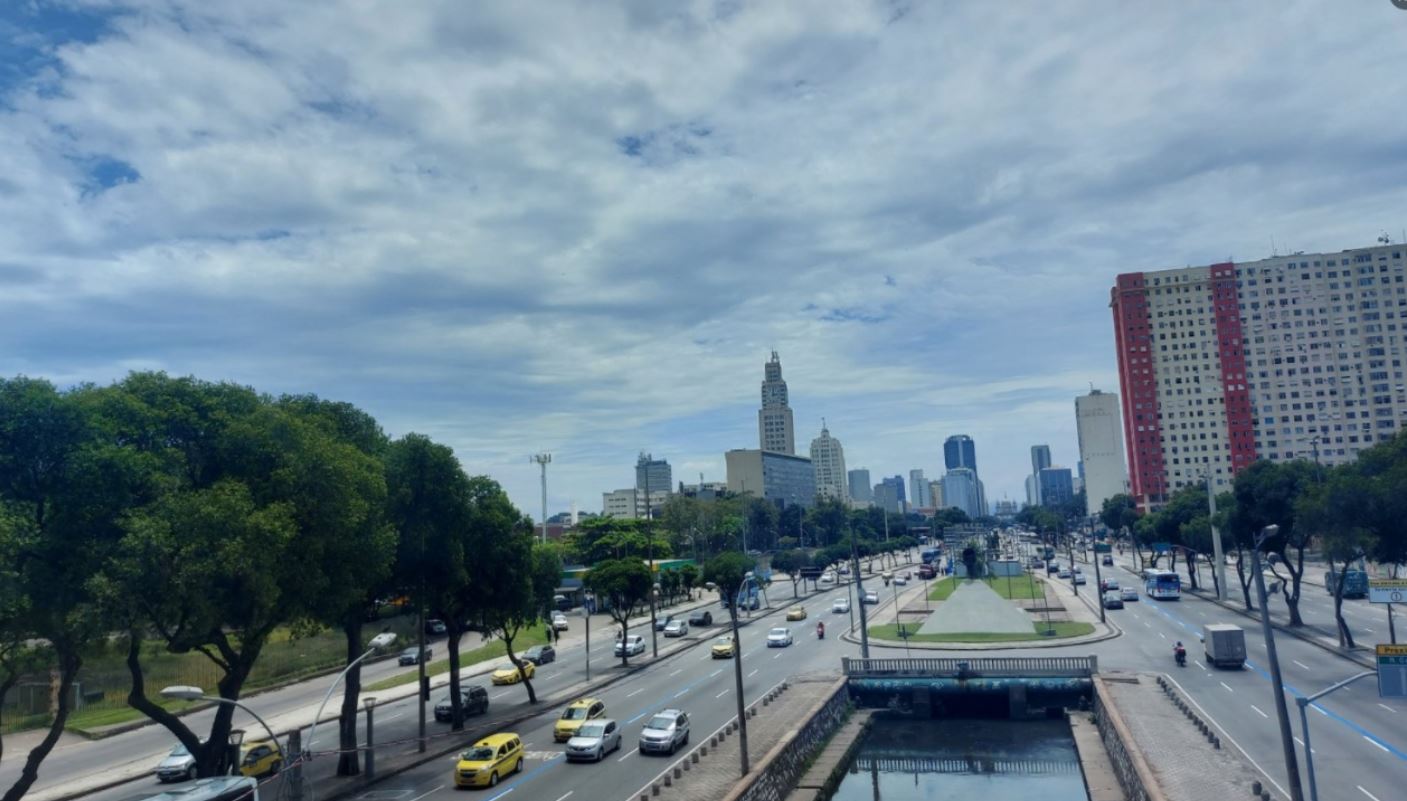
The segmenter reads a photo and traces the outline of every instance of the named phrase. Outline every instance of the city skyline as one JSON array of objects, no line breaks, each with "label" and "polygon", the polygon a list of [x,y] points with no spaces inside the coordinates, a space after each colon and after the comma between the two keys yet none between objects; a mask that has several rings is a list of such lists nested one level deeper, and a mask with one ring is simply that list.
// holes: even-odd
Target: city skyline
[{"label": "city skyline", "polygon": [[[1405,200],[1399,122],[1363,126],[1407,91],[1380,76],[1399,53],[1403,14],[1385,3],[1173,6],[1045,7],[1038,47],[1026,9],[996,5],[850,4],[826,14],[775,4],[668,6],[626,14],[609,5],[487,10],[473,19],[478,49],[459,46],[466,19],[455,4],[398,8],[396,28],[367,28],[347,4],[124,3],[4,4],[10,69],[0,73],[0,212],[0,373],[104,384],[140,368],[250,385],[268,394],[308,393],[361,406],[395,436],[419,431],[453,448],[468,471],[498,479],[521,511],[538,514],[540,472],[528,456],[549,451],[548,509],[591,508],[604,492],[633,485],[627,468],[641,450],[668,457],[678,476],[723,479],[725,451],[757,444],[757,365],[773,349],[784,355],[793,411],[808,436],[823,415],[844,437],[848,459],[879,475],[940,474],[943,438],[962,431],[978,441],[988,499],[1022,498],[1031,442],[1049,442],[1059,461],[1073,465],[1077,439],[1070,401],[1090,385],[1119,388],[1107,290],[1119,273],[1364,246],[1385,231],[1399,241]],[[1307,32],[1306,44],[1353,42],[1327,60],[1317,46],[1285,47],[1286,30]],[[639,44],[635,59],[620,59],[620,41]]]}]

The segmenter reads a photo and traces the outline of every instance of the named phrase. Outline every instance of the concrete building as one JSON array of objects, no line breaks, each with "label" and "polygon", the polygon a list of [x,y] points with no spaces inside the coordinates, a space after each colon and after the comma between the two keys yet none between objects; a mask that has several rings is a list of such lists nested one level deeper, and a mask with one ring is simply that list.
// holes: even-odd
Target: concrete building
[{"label": "concrete building", "polygon": [[928,490],[928,482],[925,477],[923,469],[910,469],[909,474],[909,499],[912,506],[920,508],[928,508],[932,506],[930,494]]},{"label": "concrete building", "polygon": [[847,479],[850,497],[856,503],[870,503],[873,499],[873,493],[871,484],[870,471],[864,468],[848,470]]},{"label": "concrete building", "polygon": [[905,501],[903,481],[898,477],[884,479],[873,487],[873,504],[889,513],[902,514],[905,510]]},{"label": "concrete building", "polygon": [[969,435],[952,435],[945,440],[944,447],[945,469],[966,468],[977,474],[977,466],[975,456],[975,443]]},{"label": "concrete building", "polygon": [[943,492],[945,508],[952,507],[959,508],[974,518],[985,514],[977,479],[974,471],[966,467],[957,467],[948,470],[943,477]]},{"label": "concrete building", "polygon": [[1331,253],[1299,253],[1240,264],[1228,263],[1118,275],[1111,297],[1120,379],[1123,432],[1131,492],[1144,508],[1157,507],[1181,486],[1201,482],[1209,472],[1217,489],[1226,490],[1233,476],[1259,458],[1281,461],[1318,456],[1326,466],[1353,461],[1361,450],[1391,437],[1407,422],[1407,384],[1400,361],[1407,334],[1400,321],[1407,305],[1407,246],[1386,244]]},{"label": "concrete building", "polygon": [[930,505],[934,508],[940,510],[946,508],[942,487],[942,479],[928,480]]},{"label": "concrete building", "polygon": [[1127,475],[1125,465],[1118,395],[1096,389],[1075,399],[1077,434],[1087,502],[1087,514],[1093,515],[1101,512],[1104,500],[1127,491]]},{"label": "concrete building", "polygon": [[996,501],[994,508],[994,515],[999,518],[1004,519],[1014,518],[1019,511],[1018,505],[1016,501],[1003,499]]},{"label": "concrete building", "polygon": [[795,455],[793,414],[789,404],[787,384],[783,379],[781,366],[777,352],[772,350],[770,361],[764,365],[764,380],[761,386],[761,407],[758,414],[759,438],[759,449],[790,455]]},{"label": "concrete building", "polygon": [[644,491],[633,488],[622,489],[603,493],[603,516],[621,519],[646,519],[647,515],[657,517],[672,493],[667,489],[654,490],[652,486],[648,499]]},{"label": "concrete building", "polygon": [[680,483],[677,492],[686,497],[710,500],[721,497],[727,490],[727,482],[705,482],[701,480],[698,484],[688,484]]},{"label": "concrete building", "polygon": [[635,488],[642,492],[649,491],[652,495],[657,491],[664,488],[667,492],[673,487],[672,470],[666,459],[654,460],[651,454],[639,453],[635,470],[636,478]]},{"label": "concrete building", "polygon": [[1041,505],[1047,507],[1056,507],[1069,502],[1074,498],[1073,473],[1069,468],[1053,466],[1042,469],[1039,475]]},{"label": "concrete building", "polygon": [[810,459],[776,452],[750,449],[735,449],[725,453],[728,489],[732,492],[749,494],[769,500],[781,507],[793,504],[808,508],[814,505],[816,494],[815,473]]},{"label": "concrete building", "polygon": [[1039,506],[1039,485],[1037,476],[1033,474],[1025,477],[1025,493],[1027,506]]},{"label": "concrete building", "polygon": [[845,501],[848,497],[848,478],[845,466],[843,448],[840,441],[831,436],[823,420],[823,427],[819,436],[811,441],[810,456],[815,475],[815,490],[819,497]]},{"label": "concrete building", "polygon": [[1050,447],[1044,444],[1031,446],[1031,458],[1032,470],[1031,475],[1036,478],[1035,485],[1037,494],[1032,503],[1040,506],[1041,500],[1039,493],[1039,475],[1042,470],[1052,465]]}]

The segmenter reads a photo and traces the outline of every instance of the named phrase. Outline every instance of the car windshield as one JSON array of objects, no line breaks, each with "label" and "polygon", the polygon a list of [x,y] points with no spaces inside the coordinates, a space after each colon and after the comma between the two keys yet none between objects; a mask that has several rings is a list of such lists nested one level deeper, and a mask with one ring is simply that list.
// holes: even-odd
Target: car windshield
[{"label": "car windshield", "polygon": [[183,744],[178,744],[174,746],[170,752],[169,756],[189,756],[189,752]]},{"label": "car windshield", "polygon": [[562,719],[567,720],[584,720],[587,716],[587,707],[576,707],[568,708],[563,714]]},{"label": "car windshield", "polygon": [[494,749],[486,746],[476,746],[466,751],[461,755],[461,759],[465,761],[486,761],[491,760],[494,756]]},{"label": "car windshield", "polygon": [[599,737],[604,734],[605,724],[594,722],[585,724],[578,730],[578,736],[585,737]]},{"label": "car windshield", "polygon": [[731,645],[731,638],[724,636],[716,639],[715,644],[720,645]]},{"label": "car windshield", "polygon": [[674,717],[667,715],[658,715],[650,720],[646,725],[646,729],[667,730],[674,724]]}]

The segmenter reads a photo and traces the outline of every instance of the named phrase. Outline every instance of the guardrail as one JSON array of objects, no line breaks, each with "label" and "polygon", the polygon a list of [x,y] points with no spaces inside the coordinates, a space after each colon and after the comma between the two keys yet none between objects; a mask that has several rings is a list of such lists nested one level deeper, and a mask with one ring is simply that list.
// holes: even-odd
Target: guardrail
[{"label": "guardrail", "polygon": [[867,771],[873,768],[883,771],[902,773],[982,774],[1066,774],[1080,771],[1079,763],[1075,761],[1003,760],[976,757],[966,758],[858,756],[854,764],[861,771]]},{"label": "guardrail", "polygon": [[1021,678],[1054,677],[1091,677],[1098,672],[1097,656],[1084,657],[949,658],[901,658],[867,659],[846,657],[842,659],[844,673],[849,678],[890,677],[1017,677]]}]

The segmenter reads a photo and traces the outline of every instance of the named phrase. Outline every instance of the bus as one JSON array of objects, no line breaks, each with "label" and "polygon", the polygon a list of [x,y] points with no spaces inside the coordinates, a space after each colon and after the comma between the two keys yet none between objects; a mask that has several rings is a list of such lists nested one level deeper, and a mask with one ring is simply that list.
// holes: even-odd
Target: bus
[{"label": "bus", "polygon": [[1180,578],[1175,572],[1168,570],[1151,570],[1145,572],[1145,593],[1147,597],[1159,600],[1176,600],[1180,598]]},{"label": "bus", "polygon": [[148,797],[145,801],[259,801],[258,785],[254,778],[241,776],[224,776],[203,779],[172,790]]}]

